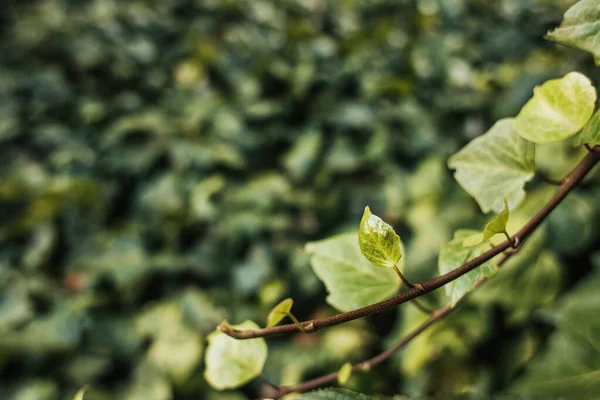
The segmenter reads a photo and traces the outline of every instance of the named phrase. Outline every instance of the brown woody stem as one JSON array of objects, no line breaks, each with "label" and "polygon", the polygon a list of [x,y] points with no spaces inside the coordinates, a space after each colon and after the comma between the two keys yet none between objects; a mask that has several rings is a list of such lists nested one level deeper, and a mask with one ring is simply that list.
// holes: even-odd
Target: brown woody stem
[{"label": "brown woody stem", "polygon": [[[397,295],[383,301],[364,307],[332,316],[304,322],[303,325],[310,324],[312,332],[327,327],[340,324],[390,309],[425,294],[437,289],[467,273],[512,247],[514,242],[506,240],[482,254],[468,261],[459,267],[445,274],[416,285],[408,291]],[[557,192],[543,208],[514,235],[513,239],[518,241],[516,248],[520,247],[526,238],[532,234],[552,211],[556,208],[569,192],[575,188],[600,160],[600,145],[593,147],[564,180]],[[246,339],[293,333],[301,330],[294,323],[267,328],[251,330],[224,332],[237,339]]]}]

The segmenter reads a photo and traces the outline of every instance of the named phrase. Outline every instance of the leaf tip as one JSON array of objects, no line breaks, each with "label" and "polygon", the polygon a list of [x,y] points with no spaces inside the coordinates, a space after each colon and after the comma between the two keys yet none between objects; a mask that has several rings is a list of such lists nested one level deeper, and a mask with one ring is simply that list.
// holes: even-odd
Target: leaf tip
[{"label": "leaf tip", "polygon": [[293,305],[293,300],[290,298],[286,298],[273,307],[267,318],[267,323],[266,327],[268,328],[272,327],[276,325],[284,318],[289,315],[290,312]]}]

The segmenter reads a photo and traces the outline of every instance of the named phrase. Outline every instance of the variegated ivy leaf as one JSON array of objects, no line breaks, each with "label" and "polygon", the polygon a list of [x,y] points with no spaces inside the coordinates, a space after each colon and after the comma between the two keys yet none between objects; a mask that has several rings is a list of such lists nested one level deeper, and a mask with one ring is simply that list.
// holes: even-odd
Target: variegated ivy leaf
[{"label": "variegated ivy leaf", "polygon": [[449,159],[448,166],[456,171],[454,176],[458,182],[470,195],[474,197],[484,213],[488,213],[490,210],[498,213],[503,210],[503,201],[506,197],[511,208],[516,208],[525,197],[524,184],[534,177],[534,144],[520,137],[512,126],[512,119],[501,119],[487,132],[473,140]]},{"label": "variegated ivy leaf", "polygon": [[544,143],[561,141],[579,132],[591,117],[594,110],[596,98],[596,91],[587,77],[577,72],[572,72],[559,79],[550,80],[534,89],[534,96],[528,101],[514,120],[513,125],[516,131],[524,138],[536,143]]},{"label": "variegated ivy leaf", "polygon": [[593,55],[595,63],[600,66],[600,3],[596,0],[581,0],[574,5],[565,13],[563,21],[559,27],[546,35],[546,39],[568,46],[580,49],[589,52]]},{"label": "variegated ivy leaf", "polygon": [[[455,232],[454,239],[441,248],[438,261],[438,267],[440,275],[444,274],[452,270],[457,268],[469,260],[478,256],[489,250],[489,247],[484,243],[470,247],[464,247],[463,243],[466,238],[476,233],[476,231],[470,230],[459,230]],[[444,286],[446,294],[449,299],[449,303],[452,307],[466,294],[475,288],[475,284],[479,279],[493,276],[498,269],[491,259],[475,269],[460,277],[452,281]]]},{"label": "variegated ivy leaf", "polygon": [[[242,386],[262,373],[263,368],[267,355],[267,346],[264,338],[259,338],[244,340],[237,340],[220,331],[216,331],[207,336],[208,346],[205,357],[206,368],[204,374],[206,381],[214,388],[220,390]],[[243,330],[260,328],[252,321],[248,320],[238,325],[231,325],[232,329]]]},{"label": "variegated ivy leaf", "polygon": [[267,327],[272,327],[276,325],[284,318],[290,313],[294,301],[290,298],[286,298],[279,303],[272,309],[267,318]]},{"label": "variegated ivy leaf", "polygon": [[361,252],[369,261],[380,267],[394,267],[402,256],[400,244],[400,238],[389,224],[385,223],[381,218],[371,213],[370,208],[366,206],[359,227],[358,239]]},{"label": "variegated ivy leaf", "polygon": [[352,372],[352,364],[349,362],[345,362],[339,370],[337,379],[338,383],[338,384],[343,385],[350,379]]},{"label": "variegated ivy leaf", "polygon": [[591,146],[600,145],[600,111],[599,109],[587,123],[584,127],[578,139],[579,145],[587,144]]},{"label": "variegated ivy leaf", "polygon": [[497,234],[501,234],[506,232],[506,225],[508,221],[510,214],[507,200],[505,197],[504,202],[504,210],[485,226],[483,233],[479,233],[475,235],[470,236],[463,241],[463,246],[468,247],[472,246],[477,245],[489,239]]}]

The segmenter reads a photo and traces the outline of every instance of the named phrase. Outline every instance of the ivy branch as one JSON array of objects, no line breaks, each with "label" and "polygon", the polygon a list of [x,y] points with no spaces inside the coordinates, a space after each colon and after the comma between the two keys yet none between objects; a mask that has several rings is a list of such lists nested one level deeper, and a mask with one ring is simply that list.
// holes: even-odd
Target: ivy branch
[{"label": "ivy branch", "polygon": [[[586,176],[600,160],[600,146],[588,147],[588,153],[570,173],[564,178],[557,192],[552,198],[521,230],[504,242],[446,274],[421,284],[422,288],[415,288],[384,301],[349,312],[339,314],[332,317],[303,322],[304,325],[310,325],[314,327],[310,334],[316,330],[335,325],[368,315],[383,311],[430,292],[463,275],[498,255],[503,255],[496,263],[497,267],[501,267],[512,256],[518,252],[526,239],[538,228],[545,219],[560,203]],[[449,305],[445,305],[433,311],[427,319],[387,350],[369,359],[352,365],[350,372],[367,371],[389,358],[430,327],[449,315],[457,307]],[[337,380],[340,372],[335,372],[295,385],[276,387],[272,387],[269,396],[276,398],[295,392],[303,392],[333,383]],[[299,329],[295,324],[262,329],[238,331],[232,330],[225,332],[231,336],[240,339],[269,336],[294,332]],[[475,290],[489,279],[483,278],[474,283],[474,288],[461,298],[459,302],[464,302]]]},{"label": "ivy branch", "polygon": [[[323,318],[300,322],[303,327],[310,327],[309,333],[332,326],[337,325],[387,310],[431,292],[462,276],[509,249],[519,248],[524,242],[540,225],[545,219],[560,203],[584,178],[600,160],[600,145],[594,147],[590,147],[587,154],[578,164],[563,180],[557,192],[544,207],[515,234],[511,237],[511,241],[507,240],[493,247],[489,250],[465,263],[459,267],[447,273],[416,285],[412,289],[380,302],[354,310]],[[299,326],[295,324],[286,324],[267,328],[242,330],[228,329],[221,328],[221,331],[236,339],[247,339],[285,334],[289,334],[300,331]]]}]

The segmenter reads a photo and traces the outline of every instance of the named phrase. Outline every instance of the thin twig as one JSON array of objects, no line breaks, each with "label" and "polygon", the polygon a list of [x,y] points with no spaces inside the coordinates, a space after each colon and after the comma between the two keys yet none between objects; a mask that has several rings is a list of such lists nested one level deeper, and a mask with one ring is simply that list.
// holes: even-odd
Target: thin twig
[{"label": "thin twig", "polygon": [[[311,333],[323,328],[340,324],[390,309],[439,288],[465,274],[507,250],[511,247],[511,242],[507,240],[449,272],[428,281],[418,284],[408,291],[374,304],[354,310],[327,317],[304,322],[303,325],[312,324]],[[600,160],[600,146],[595,146],[579,163],[563,181],[557,192],[544,207],[513,236],[512,240],[518,240],[517,247],[521,245],[525,239],[531,235],[547,217],[593,168]],[[238,339],[246,339],[298,332],[298,327],[294,324],[289,324],[253,330],[233,331],[225,331],[231,336]]]},{"label": "thin twig", "polygon": [[[404,337],[392,347],[377,355],[369,359],[352,366],[352,372],[363,371],[367,371],[386,360],[396,352],[407,345],[411,341],[428,328],[449,314],[454,308],[444,306],[436,311],[425,321]],[[303,392],[309,390],[335,382],[340,372],[335,372],[295,385],[281,387],[275,398],[278,398],[287,394],[295,392]]]}]

